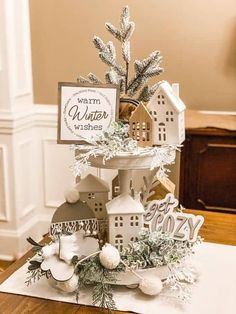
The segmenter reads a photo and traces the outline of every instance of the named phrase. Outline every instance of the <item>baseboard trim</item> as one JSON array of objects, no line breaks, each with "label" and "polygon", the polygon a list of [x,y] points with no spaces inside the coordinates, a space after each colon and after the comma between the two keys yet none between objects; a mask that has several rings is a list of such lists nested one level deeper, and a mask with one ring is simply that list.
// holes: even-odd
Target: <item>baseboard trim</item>
[{"label": "baseboard trim", "polygon": [[0,244],[1,242],[0,259],[2,260],[11,261],[15,260],[19,258],[27,252],[31,247],[29,243],[25,240],[28,236],[32,237],[36,241],[40,241],[44,235],[48,232],[52,215],[39,215],[34,217],[29,221],[17,230],[0,230]]}]

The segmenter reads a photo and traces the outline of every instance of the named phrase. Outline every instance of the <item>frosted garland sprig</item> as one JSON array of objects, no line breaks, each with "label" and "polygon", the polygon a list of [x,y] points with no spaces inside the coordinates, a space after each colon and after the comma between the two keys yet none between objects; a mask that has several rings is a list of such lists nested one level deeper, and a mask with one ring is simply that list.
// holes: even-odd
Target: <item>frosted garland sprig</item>
[{"label": "frosted garland sprig", "polygon": [[151,233],[146,229],[140,232],[139,240],[134,242],[130,242],[128,246],[124,249],[121,255],[122,259],[126,262],[128,266],[132,267],[133,269],[144,268],[175,264],[180,262],[184,257],[189,256],[193,254],[193,249],[196,244],[200,243],[200,238],[194,243],[187,241],[179,241],[175,240],[167,233],[159,232],[155,232]]},{"label": "frosted garland sprig", "polygon": [[149,154],[153,156],[153,158],[151,166],[151,170],[155,168],[160,167],[160,172],[165,173],[168,171],[165,167],[165,165],[169,165],[173,163],[175,159],[175,152],[179,147],[175,145],[167,145],[159,147],[153,147],[141,148],[137,146],[137,142],[131,138],[130,139],[128,133],[129,129],[129,125],[118,122],[113,122],[108,130],[90,140],[90,145],[85,146],[81,145],[73,145],[72,148],[75,152],[76,157],[75,158],[73,166],[71,167],[73,172],[75,176],[80,176],[90,165],[90,161],[89,161],[91,157],[103,156],[103,163],[117,156],[122,153],[128,153],[137,156],[142,155]]},{"label": "frosted garland sprig", "polygon": [[[76,288],[76,298],[78,299],[80,289],[89,285],[93,284],[93,305],[98,304],[99,306],[111,309],[115,309],[115,304],[111,288],[111,284],[115,284],[118,273],[128,270],[132,272],[135,276],[139,278],[139,286],[140,290],[149,295],[155,295],[160,293],[163,284],[165,288],[161,294],[165,296],[173,291],[173,297],[178,298],[182,301],[188,300],[191,297],[189,285],[195,283],[197,276],[197,271],[187,264],[182,263],[184,258],[194,253],[192,248],[201,240],[199,239],[194,243],[187,241],[182,242],[172,239],[168,233],[156,232],[150,233],[148,229],[143,229],[140,233],[138,240],[129,244],[120,255],[115,247],[107,244],[100,250],[80,259],[76,256],[72,257],[71,264],[74,268],[76,280],[73,289]],[[45,257],[42,253],[45,247],[30,239],[30,243],[37,248],[37,253],[33,259],[29,260],[28,273],[26,284],[29,285],[42,278],[42,276],[51,277],[50,271],[46,272],[41,270],[41,265]],[[167,265],[171,274],[158,285],[151,280],[147,286],[147,280],[138,273],[136,269],[153,267]],[[155,294],[153,289],[156,289]]]}]

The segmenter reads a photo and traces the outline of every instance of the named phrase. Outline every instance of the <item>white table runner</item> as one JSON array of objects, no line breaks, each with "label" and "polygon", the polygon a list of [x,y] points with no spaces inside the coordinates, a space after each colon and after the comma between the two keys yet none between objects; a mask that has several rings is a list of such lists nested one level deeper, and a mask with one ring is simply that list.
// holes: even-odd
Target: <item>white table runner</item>
[{"label": "white table runner", "polygon": [[[182,313],[191,314],[233,314],[236,310],[236,246],[221,245],[217,244],[203,243],[197,250],[194,258],[200,266],[201,270],[201,275],[198,283],[192,288],[192,299],[190,304],[181,304],[173,299],[171,300],[165,296],[149,297],[142,294],[136,289],[132,290],[124,287],[114,288],[115,299],[118,310],[133,311],[138,313],[151,314],[157,313],[166,314],[178,314]],[[28,287],[24,284],[26,277],[27,265],[24,265],[9,277],[0,287],[0,291],[24,295],[65,302],[75,303],[75,296],[61,293],[51,287],[44,278]],[[80,295],[79,304],[92,305],[90,291],[82,291]]]}]

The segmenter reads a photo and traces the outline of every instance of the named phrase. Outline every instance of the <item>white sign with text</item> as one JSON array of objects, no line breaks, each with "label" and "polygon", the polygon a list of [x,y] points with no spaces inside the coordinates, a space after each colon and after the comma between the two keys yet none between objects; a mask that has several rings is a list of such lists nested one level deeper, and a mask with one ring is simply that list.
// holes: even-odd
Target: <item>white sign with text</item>
[{"label": "white sign with text", "polygon": [[160,200],[153,200],[148,203],[147,208],[145,212],[144,219],[145,224],[149,225],[151,232],[159,231],[166,232],[170,233],[174,239],[182,241],[188,240],[192,242],[196,241],[200,228],[203,224],[204,220],[203,216],[184,213],[174,209],[178,206],[178,201],[172,193],[168,193],[164,199]]},{"label": "white sign with text", "polygon": [[88,141],[105,131],[109,128],[112,122],[116,120],[118,111],[119,93],[119,88],[115,85],[89,85],[69,83],[59,83],[59,103],[58,136],[58,143],[80,143]]}]

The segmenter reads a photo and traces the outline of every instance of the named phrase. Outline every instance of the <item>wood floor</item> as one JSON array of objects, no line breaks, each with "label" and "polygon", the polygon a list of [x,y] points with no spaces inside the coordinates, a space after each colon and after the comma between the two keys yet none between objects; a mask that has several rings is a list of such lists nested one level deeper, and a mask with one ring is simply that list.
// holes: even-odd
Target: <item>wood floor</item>
[{"label": "wood floor", "polygon": [[[200,234],[204,239],[205,241],[224,244],[232,245],[236,245],[236,214],[222,213],[211,212],[195,210],[186,210],[186,212],[195,214],[196,215],[198,214],[204,216],[205,221],[201,229]],[[12,262],[0,261],[0,272],[8,267]]]},{"label": "wood floor", "polygon": [[204,239],[205,241],[209,242],[225,244],[232,245],[236,245],[236,214],[224,213],[220,213],[208,211],[192,210],[186,210],[186,212],[195,214],[196,215],[202,215],[205,219],[203,226],[201,227],[200,234]]}]

